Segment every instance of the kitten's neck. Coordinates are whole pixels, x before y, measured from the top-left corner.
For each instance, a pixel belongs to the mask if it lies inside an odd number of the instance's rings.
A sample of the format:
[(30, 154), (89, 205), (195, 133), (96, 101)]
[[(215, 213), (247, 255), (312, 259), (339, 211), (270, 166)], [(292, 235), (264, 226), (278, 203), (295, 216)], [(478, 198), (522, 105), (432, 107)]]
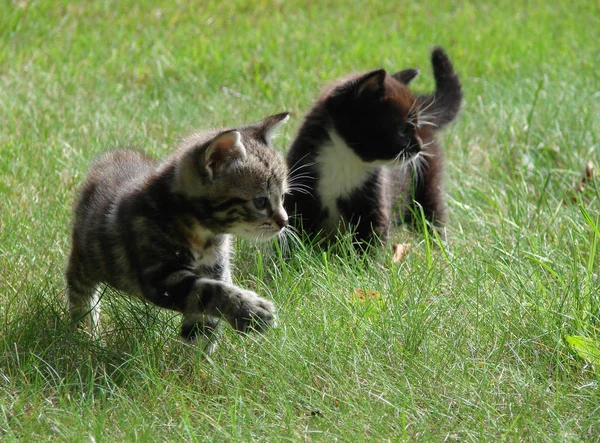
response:
[(362, 159), (349, 147), (345, 141), (333, 128), (328, 131), (329, 140), (320, 146), (317, 155), (317, 164), (319, 179), (318, 189), (321, 199), (326, 203), (334, 204), (338, 198), (347, 198), (356, 190), (360, 188), (378, 169), (388, 163), (382, 161), (366, 162)]
[(225, 236), (222, 234), (216, 234), (206, 227), (201, 224), (194, 216), (179, 216), (177, 222), (177, 226), (182, 232), (192, 248), (196, 250), (201, 250), (212, 247), (220, 238)]
[(150, 208), (155, 215), (156, 221), (163, 224), (174, 226), (183, 231), (196, 232), (204, 231), (200, 237), (217, 236), (209, 228), (202, 223), (203, 217), (209, 218), (209, 214), (197, 214), (191, 209), (194, 207), (176, 188), (174, 184), (176, 180), (176, 174), (174, 165), (168, 165), (157, 170), (156, 174), (146, 181), (146, 185), (144, 189), (144, 194), (148, 197), (143, 200)]
[(317, 149), (316, 164), (318, 177), (316, 188), (322, 207), (326, 210), (327, 218), (322, 222), (327, 235), (334, 235), (340, 228), (339, 224), (341, 217), (339, 201), (350, 199), (353, 194), (376, 176), (385, 162), (366, 162), (355, 153), (335, 130), (328, 130), (329, 140), (320, 144)]

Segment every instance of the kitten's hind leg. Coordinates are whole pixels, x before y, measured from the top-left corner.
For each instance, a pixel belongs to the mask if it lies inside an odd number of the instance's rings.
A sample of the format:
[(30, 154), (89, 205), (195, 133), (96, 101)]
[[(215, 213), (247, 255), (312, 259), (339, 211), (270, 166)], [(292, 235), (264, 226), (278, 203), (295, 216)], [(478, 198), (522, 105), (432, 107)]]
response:
[(183, 340), (192, 343), (197, 343), (198, 340), (202, 338), (206, 340), (205, 352), (209, 354), (213, 353), (217, 347), (217, 342), (221, 334), (221, 327), (220, 320), (216, 318), (194, 313), (185, 315), (182, 323), (180, 335)]

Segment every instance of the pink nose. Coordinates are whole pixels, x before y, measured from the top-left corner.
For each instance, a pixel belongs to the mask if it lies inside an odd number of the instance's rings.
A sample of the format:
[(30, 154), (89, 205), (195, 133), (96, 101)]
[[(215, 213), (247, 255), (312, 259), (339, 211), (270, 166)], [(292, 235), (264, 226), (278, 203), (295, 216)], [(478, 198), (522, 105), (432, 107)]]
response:
[(274, 219), (276, 223), (280, 228), (284, 228), (288, 223), (288, 219), (286, 216), (285, 218), (281, 217), (278, 217)]

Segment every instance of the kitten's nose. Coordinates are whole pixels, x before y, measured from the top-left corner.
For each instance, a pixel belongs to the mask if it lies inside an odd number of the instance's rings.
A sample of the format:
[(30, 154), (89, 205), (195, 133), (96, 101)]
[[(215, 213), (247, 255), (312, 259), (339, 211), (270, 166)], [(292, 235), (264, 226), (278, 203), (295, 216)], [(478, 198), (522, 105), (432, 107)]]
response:
[(285, 228), (288, 224), (288, 215), (283, 206), (281, 206), (275, 211), (274, 212), (273, 216), (273, 220), (277, 225), (280, 229), (281, 229)]
[(280, 207), (273, 215), (273, 219), (280, 229), (282, 229), (288, 225), (288, 216), (286, 212), (283, 208), (284, 207)]
[(287, 215), (285, 216), (278, 216), (274, 218), (274, 220), (276, 223), (281, 229), (287, 226), (288, 224), (288, 219)]

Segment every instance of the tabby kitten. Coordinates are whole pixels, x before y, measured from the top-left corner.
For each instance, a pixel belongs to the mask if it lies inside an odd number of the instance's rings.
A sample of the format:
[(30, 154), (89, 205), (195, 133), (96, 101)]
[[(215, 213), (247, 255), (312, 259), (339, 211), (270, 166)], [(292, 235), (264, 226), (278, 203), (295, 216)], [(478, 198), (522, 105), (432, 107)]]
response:
[(434, 137), (436, 131), (452, 121), (458, 113), (462, 97), (460, 82), (446, 53), (440, 48), (435, 48), (431, 56), (436, 86), (435, 92), (427, 95), (414, 95), (407, 86), (419, 73), (417, 69), (407, 69), (391, 75), (380, 69), (338, 80), (325, 89), (305, 119), (287, 155), (287, 161), (291, 176), (290, 187), (297, 191), (286, 198), (285, 207), (290, 214), (296, 213), (292, 223), (310, 234), (320, 233), (330, 240), (339, 232), (352, 228), (357, 244), (370, 243), (374, 237), (385, 240), (388, 235), (393, 209), (399, 209), (399, 221), (410, 221), (419, 205), (428, 221), (440, 225), (446, 221), (446, 209), (442, 193), (443, 158), (440, 146)]
[(288, 119), (288, 113), (271, 116), (256, 124), (236, 129), (207, 131), (189, 136), (170, 158), (160, 163), (136, 151), (118, 150), (104, 155), (93, 164), (76, 204), (72, 236), (72, 250), (66, 273), (68, 307), (75, 322), (84, 319), (94, 334), (99, 320), (99, 285), (103, 283), (157, 305), (183, 314), (182, 337), (193, 342), (200, 333), (209, 339), (215, 333), (219, 318), (223, 317), (238, 331), (261, 330), (274, 321), (274, 304), (253, 292), (233, 285), (230, 270), (231, 234), (258, 240), (269, 239), (285, 230), (289, 218), (282, 205), (287, 188), (287, 168), (282, 157), (269, 147), (270, 136), (277, 127)]

